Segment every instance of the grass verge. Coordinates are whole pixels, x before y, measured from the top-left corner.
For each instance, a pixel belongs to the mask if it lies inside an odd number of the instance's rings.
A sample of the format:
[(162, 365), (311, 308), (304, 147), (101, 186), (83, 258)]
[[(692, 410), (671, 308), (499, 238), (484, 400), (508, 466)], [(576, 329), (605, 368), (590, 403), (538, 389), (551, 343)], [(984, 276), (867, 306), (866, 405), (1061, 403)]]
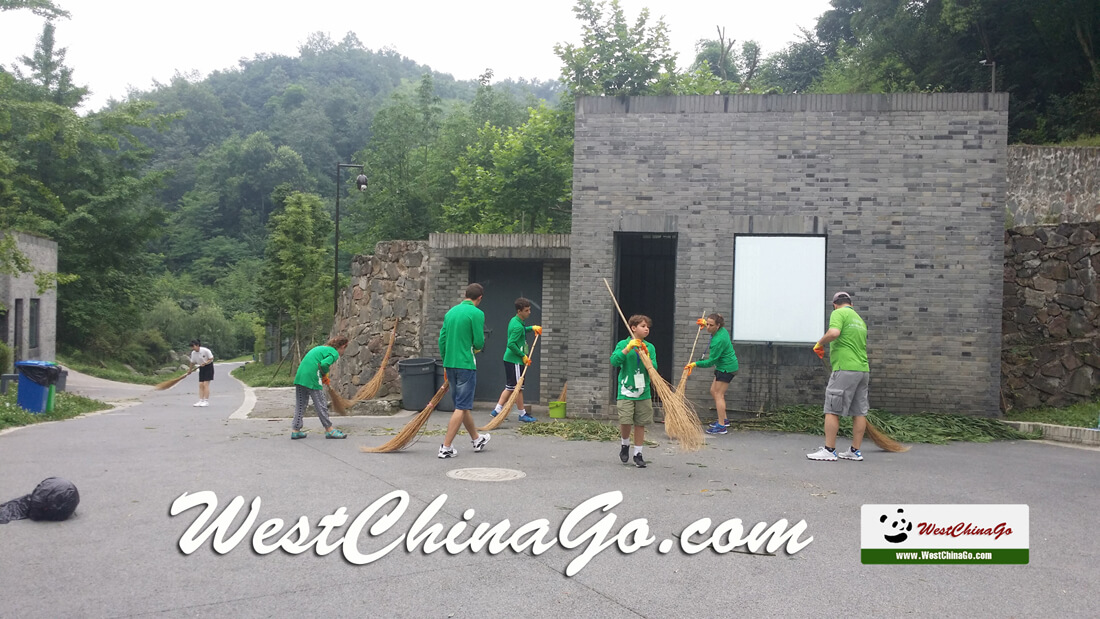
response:
[(294, 376), (290, 373), (289, 364), (284, 363), (280, 369), (277, 365), (266, 366), (257, 362), (250, 362), (232, 371), (233, 376), (250, 387), (284, 387), (293, 386)]
[(1010, 411), (1004, 415), (1006, 420), (1043, 423), (1079, 427), (1093, 428), (1097, 427), (1100, 415), (1100, 402), (1084, 402), (1061, 408), (1040, 408), (1017, 411)]
[(17, 405), (17, 389), (11, 389), (7, 395), (0, 395), (0, 429), (71, 418), (85, 413), (109, 409), (110, 405), (102, 402), (77, 395), (63, 392), (55, 394), (55, 406), (53, 411), (47, 413), (35, 414), (26, 411)]
[[(877, 428), (899, 442), (912, 443), (946, 444), (952, 441), (973, 442), (990, 442), (996, 440), (1023, 440), (1040, 438), (1040, 433), (1023, 433), (996, 419), (956, 415), (927, 413), (908, 415), (895, 415), (872, 408), (867, 419)], [(735, 423), (737, 428), (823, 435), (823, 415), (819, 406), (787, 406), (763, 414), (757, 418)], [(851, 418), (840, 417), (839, 436), (851, 437)]]
[(69, 356), (58, 355), (58, 364), (81, 373), (100, 378), (120, 382), (135, 384), (153, 385), (177, 376), (184, 372), (168, 375), (155, 375), (135, 374), (120, 363), (112, 361), (108, 361), (101, 364), (87, 361)]

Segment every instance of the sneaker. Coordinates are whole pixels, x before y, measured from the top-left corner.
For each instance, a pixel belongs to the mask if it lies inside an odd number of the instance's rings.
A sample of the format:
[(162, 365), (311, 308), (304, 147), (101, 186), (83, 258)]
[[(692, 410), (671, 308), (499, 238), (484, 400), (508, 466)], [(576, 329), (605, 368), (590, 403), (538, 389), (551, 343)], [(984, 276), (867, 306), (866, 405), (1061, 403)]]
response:
[(629, 445), (621, 445), (621, 447), (619, 455), (621, 462), (626, 463), (629, 461)]
[[(716, 427), (722, 425), (716, 420), (708, 425), (708, 427)], [(727, 428), (729, 424), (727, 422), (726, 426)]]
[(637, 468), (646, 468), (646, 464), (641, 453), (636, 453), (633, 457), (634, 463)]
[(209, 405), (209, 401), (207, 400), (201, 400), (198, 405), (202, 407), (208, 407)]
[(457, 456), (457, 450), (453, 447), (446, 447), (441, 444), (438, 454), (438, 458), (442, 459), (447, 458), (452, 458)]
[(850, 446), (849, 450), (842, 452), (838, 453), (837, 456), (842, 459), (857, 461), (862, 461), (863, 459), (860, 449), (851, 448)]
[(535, 417), (528, 414), (518, 416), (519, 421), (526, 423), (536, 422), (537, 420)]
[(201, 400), (192, 405), (194, 406), (192, 407), (200, 407), (204, 406), (204, 401)]
[(307, 437), (307, 433), (304, 431), (292, 431), (291, 435), (291, 439), (303, 439)]
[(493, 410), (490, 414), (491, 414), (491, 417), (496, 417), (500, 411)]
[(478, 438), (476, 441), (472, 441), (474, 452), (481, 452), (489, 441), (491, 437), (490, 434), (482, 432), (484, 433), (480, 433)]
[(808, 459), (822, 461), (833, 461), (837, 460), (837, 454), (833, 451), (829, 450), (823, 446), (821, 446), (814, 452), (806, 455)]
[(342, 439), (347, 438), (347, 435), (338, 429), (335, 428), (325, 433), (325, 437), (328, 439)]
[(705, 430), (707, 434), (718, 435), (723, 435), (728, 433), (729, 425), (713, 424)]

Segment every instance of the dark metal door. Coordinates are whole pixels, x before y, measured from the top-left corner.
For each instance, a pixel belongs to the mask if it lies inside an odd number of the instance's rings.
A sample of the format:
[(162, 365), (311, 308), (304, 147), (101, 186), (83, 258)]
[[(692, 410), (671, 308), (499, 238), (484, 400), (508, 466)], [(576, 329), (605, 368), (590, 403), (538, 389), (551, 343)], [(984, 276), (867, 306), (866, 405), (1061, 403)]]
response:
[[(644, 314), (654, 321), (648, 340), (656, 349), (658, 373), (671, 383), (673, 366), (672, 349), (674, 331), (675, 277), (677, 237), (674, 233), (620, 233), (615, 234), (617, 253), (618, 278), (616, 295), (623, 313), (627, 319), (633, 314)], [(621, 318), (615, 314), (617, 342), (630, 336)]]
[[(542, 263), (537, 262), (507, 261), (484, 261), (470, 263), (470, 281), (482, 284), (486, 288), (480, 308), (485, 314), (486, 343), (483, 351), (476, 356), (478, 371), (475, 397), (476, 401), (497, 401), (505, 385), (503, 357), (507, 341), (507, 329), (509, 322), (516, 314), (514, 303), (518, 297), (525, 297), (532, 302), (532, 314), (524, 323), (530, 325), (541, 324)], [(538, 350), (532, 357), (532, 363), (525, 376), (523, 393), (525, 403), (539, 403), (540, 385), (539, 374), (542, 341)], [(527, 339), (529, 348), (535, 337), (530, 333)]]

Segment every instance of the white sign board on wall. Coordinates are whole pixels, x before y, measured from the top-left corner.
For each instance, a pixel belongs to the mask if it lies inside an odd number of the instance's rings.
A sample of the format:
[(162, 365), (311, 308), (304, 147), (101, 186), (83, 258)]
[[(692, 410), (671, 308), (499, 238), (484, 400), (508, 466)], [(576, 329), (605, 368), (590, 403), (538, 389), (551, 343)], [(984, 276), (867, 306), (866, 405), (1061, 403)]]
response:
[(806, 235), (736, 235), (734, 241), (734, 280), (732, 338), (736, 341), (787, 343), (812, 343), (817, 341), (825, 331), (824, 304), (827, 300), (825, 290), (826, 237)]

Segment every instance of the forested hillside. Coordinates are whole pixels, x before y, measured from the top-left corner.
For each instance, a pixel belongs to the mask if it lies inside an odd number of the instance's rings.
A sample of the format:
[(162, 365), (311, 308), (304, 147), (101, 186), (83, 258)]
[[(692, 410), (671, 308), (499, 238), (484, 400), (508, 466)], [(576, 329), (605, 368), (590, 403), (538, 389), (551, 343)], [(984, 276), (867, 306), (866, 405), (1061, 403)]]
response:
[[(373, 50), (350, 33), (337, 42), (321, 32), (310, 36), (294, 57), (260, 54), (208, 76), (183, 75), (88, 114), (76, 112), (87, 93), (51, 25), (69, 15), (52, 0), (0, 0), (0, 21), (10, 10), (29, 10), (48, 18), (35, 48), (17, 62), (0, 68), (0, 229), (21, 229), (53, 238), (60, 244), (59, 339), (60, 348), (149, 366), (193, 337), (201, 337), (222, 358), (264, 347), (265, 326), (279, 325), (307, 345), (325, 334), (331, 322), (336, 191), (340, 189), (340, 268), (384, 238), (422, 239), (432, 232), (568, 232), (570, 221), (574, 96), (591, 95), (989, 91), (1011, 92), (1010, 141), (1036, 143), (1098, 140), (1100, 133), (1100, 72), (1095, 49), (1100, 36), (1100, 2), (1080, 0), (833, 0), (814, 27), (781, 51), (765, 56), (756, 41), (732, 41), (718, 23), (714, 39), (699, 41), (695, 58), (678, 58), (670, 51), (668, 26), (644, 12), (628, 17), (615, 1), (577, 0), (574, 7), (581, 43), (555, 46), (562, 68), (560, 79), (530, 82), (494, 79), (491, 58), (478, 81), (458, 81), (390, 50)], [(363, 192), (354, 185), (360, 164), (369, 181)]]

